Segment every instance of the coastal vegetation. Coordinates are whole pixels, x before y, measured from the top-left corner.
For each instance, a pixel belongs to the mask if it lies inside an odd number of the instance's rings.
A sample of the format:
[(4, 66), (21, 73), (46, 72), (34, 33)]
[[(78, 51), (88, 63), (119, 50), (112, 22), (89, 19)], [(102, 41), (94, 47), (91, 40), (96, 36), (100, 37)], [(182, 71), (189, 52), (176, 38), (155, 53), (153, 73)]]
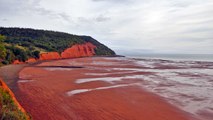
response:
[(53, 31), (39, 30), (30, 29), (22, 28), (8, 28), (0, 27), (0, 53), (1, 51), (0, 56), (1, 64), (9, 64), (13, 62), (15, 60), (23, 61), (24, 62), (29, 58), (34, 58), (38, 59), (39, 58), (39, 54), (43, 52), (56, 52), (60, 53), (64, 51), (66, 49), (76, 44), (83, 44), (87, 42), (90, 42), (96, 46), (97, 48), (95, 49), (96, 55), (115, 55), (115, 52), (110, 49), (96, 40), (89, 36), (79, 36), (66, 33)]
[(0, 65), (1, 67), (2, 63), (6, 56), (6, 49), (3, 43), (4, 39), (5, 39), (5, 37), (0, 35)]
[[(25, 62), (31, 58), (38, 59), (40, 58), (42, 52), (43, 53), (53, 53), (57, 52), (60, 54), (66, 49), (78, 44), (92, 43), (95, 47), (94, 46), (95, 55), (102, 56), (108, 56), (115, 55), (115, 52), (110, 49), (96, 40), (89, 36), (79, 36), (66, 33), (52, 31), (40, 30), (29, 29), (19, 28), (8, 28), (0, 27), (0, 67), (4, 65), (10, 64), (17, 60), (21, 62)], [(12, 92), (3, 81), (0, 80), (0, 120), (27, 120), (31, 118), (29, 116), (25, 111), (19, 104)]]
[(21, 109), (18, 105), (16, 100), (13, 97), (10, 92), (6, 87), (6, 85), (5, 87), (0, 79), (0, 119), (3, 120), (26, 120), (30, 119), (29, 115), (28, 115), (23, 111)]
[(13, 62), (15, 60), (19, 60), (25, 62), (29, 57), (38, 58), (39, 56), (40, 51), (36, 50), (31, 51), (28, 47), (24, 47), (20, 46), (17, 44), (8, 44), (6, 41), (5, 43), (6, 37), (1, 35), (0, 36), (0, 66), (4, 64), (9, 64)]

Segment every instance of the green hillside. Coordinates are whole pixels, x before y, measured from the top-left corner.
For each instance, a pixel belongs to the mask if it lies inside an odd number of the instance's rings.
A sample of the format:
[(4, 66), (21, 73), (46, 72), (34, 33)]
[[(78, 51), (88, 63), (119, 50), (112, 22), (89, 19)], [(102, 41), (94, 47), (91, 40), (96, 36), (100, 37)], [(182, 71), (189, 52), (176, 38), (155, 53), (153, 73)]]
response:
[(0, 61), (4, 64), (8, 64), (12, 62), (13, 60), (17, 59), (23, 61), (27, 60), (30, 57), (38, 58), (40, 52), (50, 52), (55, 51), (59, 52), (59, 53), (63, 51), (67, 48), (73, 45), (77, 44), (81, 44), (86, 42), (90, 42), (97, 46), (96, 51), (95, 49), (96, 55), (115, 55), (115, 52), (110, 49), (96, 40), (89, 36), (79, 36), (61, 32), (42, 30), (38, 30), (22, 28), (8, 28), (0, 27), (0, 36), (2, 40), (0, 42), (0, 51), (2, 55), (0, 57)]

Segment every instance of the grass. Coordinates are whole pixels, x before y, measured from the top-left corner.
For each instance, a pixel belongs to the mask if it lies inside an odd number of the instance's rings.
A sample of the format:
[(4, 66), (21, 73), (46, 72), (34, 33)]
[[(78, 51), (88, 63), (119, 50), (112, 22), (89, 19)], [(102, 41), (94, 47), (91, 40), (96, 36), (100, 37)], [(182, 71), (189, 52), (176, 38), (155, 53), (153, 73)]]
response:
[(27, 120), (29, 119), (29, 115), (28, 115), (20, 110), (14, 101), (12, 97), (9, 93), (10, 92), (4, 89), (0, 86), (0, 120)]

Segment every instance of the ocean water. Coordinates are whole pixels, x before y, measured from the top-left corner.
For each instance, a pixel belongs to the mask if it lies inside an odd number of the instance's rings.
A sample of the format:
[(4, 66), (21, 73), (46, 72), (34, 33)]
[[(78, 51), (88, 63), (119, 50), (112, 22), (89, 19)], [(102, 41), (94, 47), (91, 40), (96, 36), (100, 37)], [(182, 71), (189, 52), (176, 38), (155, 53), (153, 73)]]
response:
[(155, 75), (146, 75), (142, 78), (146, 81), (146, 84), (141, 85), (145, 88), (163, 97), (168, 100), (172, 104), (173, 104), (181, 109), (194, 115), (201, 120), (213, 120), (213, 57), (210, 55), (155, 55), (146, 55), (142, 56), (138, 56), (129, 58), (135, 60), (138, 65), (144, 67), (144, 69), (138, 69), (138, 71), (151, 72)]
[[(104, 91), (117, 88), (127, 87), (128, 90), (128, 86), (146, 89), (146, 90), (151, 92), (160, 96), (171, 104), (184, 111), (188, 113), (194, 117), (200, 120), (213, 120), (213, 62), (208, 62), (212, 59), (194, 59), (187, 57), (187, 59), (182, 59), (167, 57), (163, 58), (158, 56), (148, 57), (140, 56), (136, 58), (120, 57), (109, 57), (103, 58), (93, 57), (89, 58), (69, 59), (54, 61), (55, 65), (80, 66), (84, 66), (87, 72), (79, 73), (88, 77), (78, 78), (73, 80), (73, 84), (80, 87), (73, 89), (71, 86), (70, 90), (64, 94), (71, 97), (98, 91)], [(46, 71), (44, 75), (35, 76), (34, 73), (30, 73), (22, 71), (19, 75), (19, 84), (26, 84), (35, 82), (33, 76), (37, 79), (35, 80), (41, 79), (40, 82), (44, 82), (41, 76), (45, 76), (48, 72), (59, 72), (70, 75), (69, 80), (68, 78), (70, 84), (70, 78), (72, 78), (72, 74), (76, 69), (61, 67), (63, 68), (53, 67), (42, 67), (37, 69), (42, 69)], [(83, 86), (92, 82), (104, 82), (109, 83), (105, 86), (92, 86), (85, 89)], [(51, 82), (54, 78), (50, 78)], [(26, 69), (24, 70), (31, 71)]]
[(213, 61), (213, 54), (142, 54), (138, 55), (127, 55), (127, 57), (134, 58), (154, 59), (172, 60), (176, 60), (191, 61)]

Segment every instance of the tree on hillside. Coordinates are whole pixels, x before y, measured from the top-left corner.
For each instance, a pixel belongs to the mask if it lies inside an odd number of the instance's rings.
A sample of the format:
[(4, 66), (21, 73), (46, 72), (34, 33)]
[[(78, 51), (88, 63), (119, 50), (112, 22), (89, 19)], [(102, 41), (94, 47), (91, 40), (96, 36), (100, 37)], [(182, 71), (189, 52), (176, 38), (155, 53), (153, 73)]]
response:
[(5, 58), (6, 59), (5, 64), (9, 64), (13, 62), (14, 61), (16, 57), (12, 51), (8, 50), (7, 49), (7, 54)]
[(1, 35), (0, 36), (0, 60), (1, 62), (4, 58), (5, 60), (6, 54), (6, 49), (3, 43), (3, 42), (5, 39), (5, 37)]
[(40, 51), (33, 51), (33, 53), (32, 53), (34, 58), (39, 59), (40, 57)]
[(1, 43), (7, 38), (5, 36), (1, 35), (0, 36), (0, 43)]

